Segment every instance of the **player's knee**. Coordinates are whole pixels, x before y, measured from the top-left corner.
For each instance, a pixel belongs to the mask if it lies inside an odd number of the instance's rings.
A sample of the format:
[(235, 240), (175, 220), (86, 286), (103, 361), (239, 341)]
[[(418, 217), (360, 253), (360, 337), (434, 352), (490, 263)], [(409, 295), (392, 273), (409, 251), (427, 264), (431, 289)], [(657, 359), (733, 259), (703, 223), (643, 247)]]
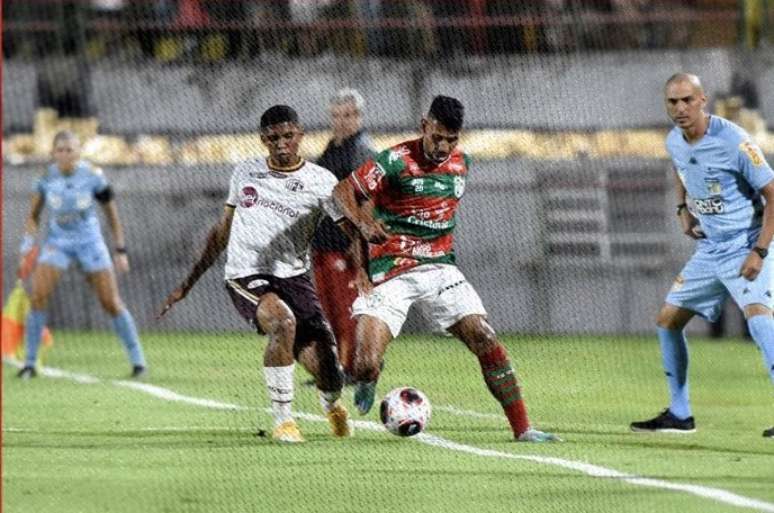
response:
[(45, 294), (33, 292), (30, 297), (30, 305), (32, 309), (37, 310), (42, 310), (46, 308), (49, 300), (49, 295)]
[(102, 306), (106, 313), (112, 317), (114, 317), (119, 314), (124, 309), (123, 304), (119, 298), (115, 297), (114, 298), (110, 298), (102, 302)]
[(685, 324), (679, 314), (678, 316), (679, 311), (669, 305), (665, 305), (661, 309), (658, 314), (656, 319), (656, 323), (658, 327), (671, 330), (675, 330), (682, 329)]
[(753, 317), (761, 315), (770, 317), (772, 314), (772, 309), (762, 304), (757, 303), (755, 304), (747, 305), (744, 309), (744, 313), (745, 319), (750, 319)]

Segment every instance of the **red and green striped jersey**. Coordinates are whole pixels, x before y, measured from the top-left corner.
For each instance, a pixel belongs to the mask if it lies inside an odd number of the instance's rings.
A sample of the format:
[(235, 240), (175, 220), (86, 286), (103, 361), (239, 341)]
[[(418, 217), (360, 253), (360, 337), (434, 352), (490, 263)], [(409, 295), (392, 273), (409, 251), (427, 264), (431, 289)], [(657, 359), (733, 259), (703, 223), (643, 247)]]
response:
[(421, 139), (417, 139), (400, 144), (382, 152), (349, 176), (358, 194), (373, 201), (375, 217), (386, 224), (390, 237), (384, 244), (369, 244), (369, 274), (373, 283), (380, 283), (396, 276), (418, 265), (429, 263), (454, 263), (453, 232), (456, 222), (455, 216), (460, 199), (464, 193), (469, 164), (469, 158), (456, 148), (444, 162), (436, 164), (425, 158)]

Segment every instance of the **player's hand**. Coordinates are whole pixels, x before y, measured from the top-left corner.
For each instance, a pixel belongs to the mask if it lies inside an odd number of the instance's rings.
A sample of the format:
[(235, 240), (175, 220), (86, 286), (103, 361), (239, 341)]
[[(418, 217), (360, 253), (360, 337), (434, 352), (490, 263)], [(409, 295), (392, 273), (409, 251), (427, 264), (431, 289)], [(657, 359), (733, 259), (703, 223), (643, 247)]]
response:
[(119, 253), (114, 255), (114, 265), (116, 270), (120, 273), (127, 273), (130, 269), (129, 261), (128, 260), (128, 256), (124, 253)]
[(740, 275), (749, 281), (755, 280), (761, 271), (763, 264), (763, 259), (755, 252), (752, 250), (743, 263), (740, 271)]
[(182, 300), (187, 296), (188, 290), (180, 287), (170, 293), (166, 299), (160, 311), (156, 317), (158, 319), (162, 318), (172, 307), (176, 303)]
[(39, 247), (35, 244), (30, 250), (20, 255), (17, 273), (17, 277), (22, 280), (26, 280), (31, 275), (36, 263), (39, 252)]
[(363, 236), (369, 243), (378, 244), (388, 241), (389, 235), (383, 222), (379, 220), (371, 220), (367, 222), (362, 222), (358, 224), (358, 228)]
[(679, 217), (683, 233), (694, 240), (704, 239), (706, 236), (702, 230), (697, 220), (687, 210), (683, 210), (682, 214)]

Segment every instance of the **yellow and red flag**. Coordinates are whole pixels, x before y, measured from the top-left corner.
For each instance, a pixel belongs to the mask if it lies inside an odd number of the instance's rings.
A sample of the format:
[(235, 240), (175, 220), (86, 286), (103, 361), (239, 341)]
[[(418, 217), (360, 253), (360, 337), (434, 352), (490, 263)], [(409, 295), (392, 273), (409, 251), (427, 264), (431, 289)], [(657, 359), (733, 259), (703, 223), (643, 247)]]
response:
[[(37, 246), (25, 256), (18, 272), (19, 279), (10, 294), (3, 308), (2, 315), (1, 338), (2, 358), (16, 358), (20, 360), (24, 359), (25, 346), (24, 342), (25, 334), (25, 321), (30, 309), (30, 300), (22, 282), (31, 274), (37, 255)], [(41, 350), (38, 359), (38, 366), (42, 361), (41, 357), (53, 344), (53, 336), (48, 328), (43, 329)]]

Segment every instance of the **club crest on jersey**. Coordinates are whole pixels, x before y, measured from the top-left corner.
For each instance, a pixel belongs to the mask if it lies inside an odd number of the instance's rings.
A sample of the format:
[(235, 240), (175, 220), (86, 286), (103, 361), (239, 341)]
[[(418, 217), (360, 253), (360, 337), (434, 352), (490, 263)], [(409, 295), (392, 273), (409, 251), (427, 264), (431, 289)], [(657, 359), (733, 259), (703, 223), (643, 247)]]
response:
[(717, 196), (722, 194), (722, 187), (719, 179), (706, 179), (704, 180), (707, 191), (710, 196)]
[(388, 163), (392, 164), (393, 163), (399, 160), (404, 156), (410, 154), (410, 149), (405, 146), (400, 147), (395, 149), (391, 151), (388, 155)]
[(299, 180), (294, 178), (289, 180), (285, 183), (285, 188), (292, 192), (298, 192), (304, 189), (304, 183)]
[(752, 164), (756, 167), (763, 165), (765, 161), (758, 147), (753, 144), (749, 141), (745, 141), (739, 145), (739, 149), (746, 154), (749, 158)]
[(461, 176), (454, 176), (454, 193), (457, 198), (461, 198), (463, 196), (465, 189), (465, 178)]
[(85, 194), (78, 194), (76, 200), (76, 207), (81, 210), (85, 210), (87, 208), (92, 204), (92, 200), (91, 195)]
[(251, 185), (245, 185), (240, 192), (239, 203), (241, 207), (248, 208), (254, 206), (257, 201), (258, 197), (257, 190), (255, 186)]

